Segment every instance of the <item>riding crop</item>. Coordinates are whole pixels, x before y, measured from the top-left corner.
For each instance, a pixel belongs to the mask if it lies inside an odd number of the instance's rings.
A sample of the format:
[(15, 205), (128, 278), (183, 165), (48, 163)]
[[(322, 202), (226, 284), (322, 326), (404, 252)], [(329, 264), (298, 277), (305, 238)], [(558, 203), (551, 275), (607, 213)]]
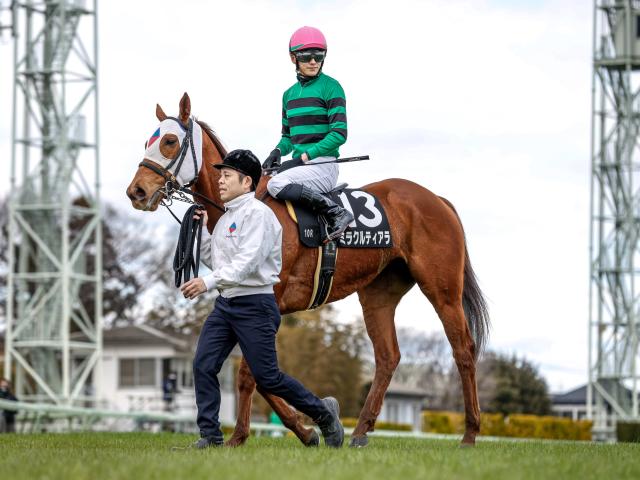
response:
[(283, 162), (283, 164), (278, 166), (266, 168), (263, 169), (263, 173), (271, 173), (275, 171), (281, 172), (295, 167), (302, 166), (311, 166), (334, 163), (345, 163), (358, 161), (369, 160), (369, 155), (362, 155), (364, 156), (347, 157), (334, 160), (330, 160), (318, 162), (310, 163), (312, 162), (305, 162), (300, 159), (295, 159)]

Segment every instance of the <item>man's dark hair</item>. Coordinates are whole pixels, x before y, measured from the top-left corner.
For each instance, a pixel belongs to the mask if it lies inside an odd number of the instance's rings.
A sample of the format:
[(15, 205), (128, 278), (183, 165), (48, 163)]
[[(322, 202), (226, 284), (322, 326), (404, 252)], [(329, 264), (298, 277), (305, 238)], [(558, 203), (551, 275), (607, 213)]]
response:
[[(240, 182), (242, 183), (245, 177), (247, 177), (247, 175), (240, 172), (236, 172), (238, 173)], [(250, 189), (251, 192), (255, 191), (255, 186), (252, 179), (252, 181)]]

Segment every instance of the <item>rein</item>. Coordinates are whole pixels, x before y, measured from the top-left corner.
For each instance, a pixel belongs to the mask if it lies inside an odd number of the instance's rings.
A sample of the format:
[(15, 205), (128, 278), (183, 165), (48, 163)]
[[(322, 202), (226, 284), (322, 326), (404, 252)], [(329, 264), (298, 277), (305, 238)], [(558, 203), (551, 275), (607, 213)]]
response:
[[(194, 220), (195, 211), (202, 207), (195, 203), (186, 212), (182, 222), (180, 223), (181, 227), (173, 262), (174, 278), (176, 287), (181, 287), (183, 276), (185, 283), (191, 279), (191, 270), (195, 279), (198, 275), (200, 256), (200, 247), (201, 233), (203, 225), (202, 216), (198, 220)], [(193, 253), (195, 243), (196, 245), (196, 251), (195, 260)]]

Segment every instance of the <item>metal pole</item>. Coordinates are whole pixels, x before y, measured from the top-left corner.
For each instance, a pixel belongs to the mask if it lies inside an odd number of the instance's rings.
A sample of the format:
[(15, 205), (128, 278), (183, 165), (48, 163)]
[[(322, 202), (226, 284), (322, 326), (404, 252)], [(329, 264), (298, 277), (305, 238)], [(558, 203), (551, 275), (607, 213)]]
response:
[[(593, 272), (594, 268), (593, 264), (594, 252), (593, 238), (594, 232), (594, 223), (590, 221), (589, 246), (589, 284), (588, 339), (588, 365), (587, 369), (588, 377), (586, 406), (587, 418), (592, 421), (593, 415), (592, 409), (593, 397), (593, 378), (591, 366), (592, 364), (592, 349), (593, 301)], [(590, 219), (593, 211), (594, 202), (595, 176), (592, 172), (595, 172), (595, 116), (591, 116), (591, 147), (590, 151), (591, 167), (590, 200)], [(591, 85), (592, 107), (592, 112), (595, 112), (596, 90), (595, 86), (596, 78), (595, 65), (592, 65), (592, 81)], [(593, 19), (593, 32), (596, 32), (596, 8), (597, 0), (594, 0)], [(596, 42), (594, 33), (592, 41), (592, 53), (594, 60), (596, 55)]]
[(96, 288), (95, 300), (96, 350), (99, 359), (94, 371), (93, 381), (95, 397), (98, 402), (102, 399), (102, 393), (95, 387), (101, 385), (103, 337), (102, 333), (103, 325), (103, 292), (102, 273), (103, 269), (102, 264), (103, 260), (102, 255), (103, 236), (102, 227), (102, 210), (100, 192), (101, 185), (100, 168), (100, 143), (99, 139), (100, 135), (99, 120), (100, 122), (99, 109), (99, 77), (98, 38), (99, 40), (97, 14), (98, 0), (94, 0), (94, 39), (95, 73), (95, 91), (94, 95), (95, 117), (95, 205), (98, 222), (95, 230), (96, 244), (95, 264)]

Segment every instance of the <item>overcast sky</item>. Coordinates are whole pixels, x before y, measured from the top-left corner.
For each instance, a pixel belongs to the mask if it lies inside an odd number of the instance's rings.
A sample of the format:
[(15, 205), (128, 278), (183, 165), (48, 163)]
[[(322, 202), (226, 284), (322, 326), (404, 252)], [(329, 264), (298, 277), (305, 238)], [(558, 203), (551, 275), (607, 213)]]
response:
[[(288, 36), (300, 25), (318, 26), (328, 39), (329, 49), (324, 71), (341, 82), (347, 97), (349, 140), (341, 150), (342, 156), (370, 154), (371, 162), (342, 166), (340, 179), (354, 187), (389, 177), (409, 178), (454, 202), (465, 228), (472, 262), (490, 304), (493, 329), (488, 347), (525, 356), (539, 366), (555, 392), (586, 382), (587, 358), (590, 104), (592, 3), (583, 0), (531, 1), (520, 0), (324, 1), (152, 1), (104, 1), (99, 4), (101, 161), (104, 199), (130, 210), (124, 191), (141, 159), (144, 143), (156, 127), (155, 104), (160, 103), (168, 114), (176, 114), (179, 98), (186, 90), (192, 99), (192, 112), (213, 126), (228, 148), (249, 148), (263, 159), (279, 140), (282, 92), (296, 80), (287, 53)], [(10, 150), (12, 48), (5, 38), (0, 47), (0, 154), (5, 172), (0, 181), (0, 193), (7, 193)], [(443, 330), (427, 300), (414, 288), (399, 305), (395, 323), (430, 331)], [(360, 315), (357, 297), (353, 296), (337, 304), (345, 321)], [(156, 212), (154, 219), (172, 222), (167, 212)], [(130, 212), (137, 218), (152, 218), (149, 213)]]

